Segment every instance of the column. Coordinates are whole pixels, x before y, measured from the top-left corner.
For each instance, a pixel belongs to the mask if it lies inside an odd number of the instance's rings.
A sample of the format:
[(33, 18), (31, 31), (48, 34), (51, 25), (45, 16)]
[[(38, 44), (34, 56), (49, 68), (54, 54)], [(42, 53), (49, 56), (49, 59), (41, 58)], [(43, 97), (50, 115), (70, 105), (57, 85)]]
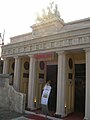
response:
[(85, 106), (85, 120), (89, 120), (90, 118), (90, 49), (87, 49), (86, 52), (86, 94), (85, 103), (86, 101)]
[(20, 65), (21, 67), (20, 63), (20, 59), (17, 55), (15, 58), (15, 62), (14, 73), (14, 81), (13, 85), (15, 90), (18, 91), (19, 91), (20, 81)]
[(35, 75), (36, 77), (35, 72), (35, 59), (32, 54), (30, 57), (30, 62), (29, 73), (29, 77), (28, 90), (28, 108), (33, 109), (34, 109), (34, 99), (35, 95), (34, 97), (35, 93), (35, 79), (36, 79)]
[(4, 58), (3, 67), (3, 74), (8, 74), (9, 64), (9, 60), (6, 58)]
[(66, 80), (65, 74), (65, 70), (66, 72), (65, 67), (65, 63), (66, 65), (65, 60), (65, 55), (64, 51), (60, 52), (58, 54), (58, 71), (57, 84), (57, 102), (56, 111), (56, 115), (61, 115), (62, 117), (65, 116), (65, 88), (66, 86), (65, 85), (65, 80), (66, 82), (65, 78)]

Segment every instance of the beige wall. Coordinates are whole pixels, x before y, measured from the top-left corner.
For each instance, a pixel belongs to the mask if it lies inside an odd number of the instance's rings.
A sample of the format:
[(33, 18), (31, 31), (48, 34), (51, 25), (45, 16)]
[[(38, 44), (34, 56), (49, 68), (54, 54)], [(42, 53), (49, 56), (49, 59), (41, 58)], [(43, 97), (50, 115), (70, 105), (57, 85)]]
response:
[[(65, 102), (66, 108), (66, 114), (68, 114), (74, 111), (74, 103), (75, 89), (75, 64), (80, 64), (85, 63), (85, 53), (84, 52), (81, 52), (77, 53), (72, 53), (71, 55), (69, 52), (66, 56), (66, 104)], [(71, 70), (69, 67), (69, 63), (68, 62), (69, 58), (72, 58), (73, 62), (73, 67)], [(72, 79), (69, 79), (69, 73), (72, 74)]]
[(29, 57), (24, 57), (22, 58), (21, 59), (21, 73), (20, 86), (20, 92), (27, 93), (28, 87), (28, 85), (29, 77), (26, 77), (23, 75), (27, 74), (25, 75), (29, 75), (29, 68), (27, 71), (24, 67), (24, 63), (27, 62), (29, 63)]

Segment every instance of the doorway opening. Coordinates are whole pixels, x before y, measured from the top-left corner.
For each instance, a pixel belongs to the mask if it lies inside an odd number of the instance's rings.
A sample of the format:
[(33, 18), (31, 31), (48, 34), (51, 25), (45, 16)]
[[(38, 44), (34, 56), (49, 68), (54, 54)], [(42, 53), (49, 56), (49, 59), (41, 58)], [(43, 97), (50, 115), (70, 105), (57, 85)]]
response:
[(48, 107), (49, 111), (56, 111), (56, 107), (57, 95), (57, 67), (59, 66), (55, 65), (47, 65), (46, 76), (46, 82), (49, 80), (51, 80), (51, 89), (52, 87), (51, 91), (48, 103)]
[(86, 65), (84, 64), (75, 64), (75, 98), (74, 102), (75, 100), (74, 107), (74, 111), (80, 113), (82, 113), (84, 116), (85, 112), (85, 88), (86, 74)]

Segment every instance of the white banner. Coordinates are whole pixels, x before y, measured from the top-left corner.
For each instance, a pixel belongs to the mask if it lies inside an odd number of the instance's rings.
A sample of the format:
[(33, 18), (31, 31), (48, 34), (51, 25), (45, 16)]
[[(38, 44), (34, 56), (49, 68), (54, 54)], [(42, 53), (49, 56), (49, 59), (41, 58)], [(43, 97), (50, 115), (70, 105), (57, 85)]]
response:
[(48, 105), (48, 101), (51, 90), (51, 86), (48, 85), (47, 87), (46, 85), (43, 91), (41, 100), (41, 104), (46, 105)]

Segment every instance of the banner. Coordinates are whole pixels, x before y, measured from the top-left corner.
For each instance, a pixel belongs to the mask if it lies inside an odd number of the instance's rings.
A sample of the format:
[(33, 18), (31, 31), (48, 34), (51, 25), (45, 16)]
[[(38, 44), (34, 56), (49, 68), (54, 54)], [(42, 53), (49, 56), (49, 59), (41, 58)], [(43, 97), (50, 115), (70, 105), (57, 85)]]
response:
[(51, 86), (47, 85), (47, 87), (46, 85), (43, 91), (41, 100), (41, 104), (46, 105), (48, 105), (48, 101), (51, 90)]

